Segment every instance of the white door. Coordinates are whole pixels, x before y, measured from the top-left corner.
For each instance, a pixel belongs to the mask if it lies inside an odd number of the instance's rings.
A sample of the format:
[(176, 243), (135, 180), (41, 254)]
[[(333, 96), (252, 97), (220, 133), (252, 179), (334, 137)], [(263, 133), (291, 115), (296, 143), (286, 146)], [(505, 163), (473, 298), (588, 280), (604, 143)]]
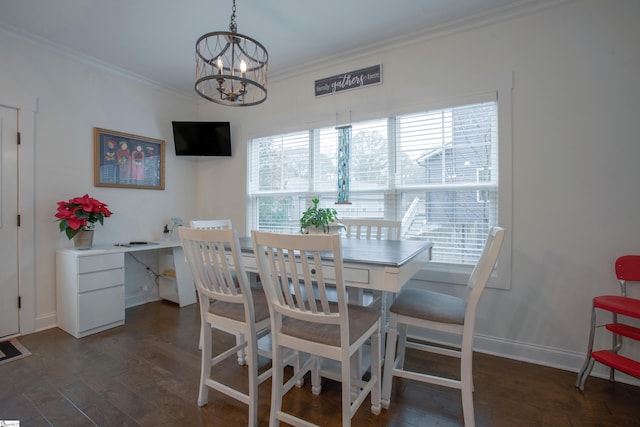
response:
[(17, 222), (18, 208), (18, 177), (17, 110), (0, 106), (0, 260), (0, 339), (5, 336), (19, 334), (18, 282), (18, 226)]

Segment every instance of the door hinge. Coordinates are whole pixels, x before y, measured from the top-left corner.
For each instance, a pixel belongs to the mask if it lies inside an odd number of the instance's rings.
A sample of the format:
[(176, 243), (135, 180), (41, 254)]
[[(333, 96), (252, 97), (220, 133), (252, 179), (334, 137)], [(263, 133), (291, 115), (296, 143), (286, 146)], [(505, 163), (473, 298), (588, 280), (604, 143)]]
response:
[(21, 223), (21, 216), (19, 213), (17, 216), (17, 227), (20, 227)]
[(21, 143), (21, 133), (19, 132), (17, 132), (17, 145), (20, 145)]
[(21, 296), (18, 296), (18, 308), (21, 309)]

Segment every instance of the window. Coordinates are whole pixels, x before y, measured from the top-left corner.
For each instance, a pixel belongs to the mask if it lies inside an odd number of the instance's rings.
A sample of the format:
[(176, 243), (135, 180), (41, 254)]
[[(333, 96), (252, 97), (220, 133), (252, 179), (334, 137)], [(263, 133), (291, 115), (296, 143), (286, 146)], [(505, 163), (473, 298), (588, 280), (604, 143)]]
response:
[(333, 128), (314, 129), (302, 132), (253, 139), (248, 144), (248, 208), (249, 228), (282, 232), (298, 232), (301, 213), (310, 205), (312, 198), (319, 197), (321, 207), (334, 206), (341, 217), (364, 217), (403, 220), (402, 238), (433, 241), (433, 262), (469, 266), (475, 265), (481, 252), (489, 226), (498, 223), (499, 158), (498, 154), (498, 102), (495, 93), (491, 99), (486, 98), (478, 102), (439, 109), (389, 117), (352, 124), (352, 136), (349, 149), (350, 204), (334, 204), (337, 196), (337, 130)]

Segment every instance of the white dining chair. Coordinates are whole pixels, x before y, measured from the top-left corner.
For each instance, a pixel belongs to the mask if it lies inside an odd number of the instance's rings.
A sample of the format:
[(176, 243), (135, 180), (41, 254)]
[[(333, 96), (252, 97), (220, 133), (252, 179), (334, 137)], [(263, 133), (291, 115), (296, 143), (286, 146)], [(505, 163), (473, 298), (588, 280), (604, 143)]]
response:
[[(393, 377), (399, 377), (461, 390), (464, 422), (467, 427), (474, 427), (472, 366), (473, 344), (473, 335), (475, 323), (477, 304), (496, 264), (504, 238), (505, 229), (493, 225), (489, 230), (486, 242), (480, 257), (469, 278), (465, 298), (422, 289), (408, 288), (402, 289), (390, 307), (390, 323), (387, 335), (386, 352), (381, 405), (388, 409), (390, 401)], [(460, 358), (460, 380), (432, 375), (404, 368), (405, 348)], [(462, 340), (459, 348), (450, 348), (407, 340), (407, 326), (433, 331), (444, 332), (461, 336)]]
[[(258, 338), (269, 334), (270, 322), (268, 303), (262, 289), (250, 287), (245, 269), (242, 261), (238, 236), (235, 229), (199, 229), (180, 227), (179, 233), (187, 262), (191, 270), (197, 288), (201, 314), (201, 331), (210, 331), (202, 333), (202, 355), (198, 404), (202, 406), (208, 403), (208, 389), (211, 388), (248, 405), (249, 409), (248, 426), (257, 426), (258, 396), (258, 385), (271, 376), (271, 368), (260, 374), (258, 370), (258, 354), (269, 357), (271, 352), (258, 349)], [(248, 392), (235, 389), (213, 377), (212, 368), (243, 349), (248, 372)], [(212, 337), (212, 329), (217, 329), (242, 338), (241, 342), (230, 348), (222, 348), (214, 357), (213, 352), (221, 343), (214, 343)]]
[[(232, 229), (232, 221), (229, 219), (214, 219), (212, 220), (190, 220), (190, 228), (197, 229)], [(238, 352), (238, 364), (243, 365), (245, 364), (245, 357), (244, 346)], [(202, 328), (205, 324), (202, 324), (200, 338), (198, 348), (202, 350), (203, 336), (203, 332)], [(236, 336), (236, 341), (238, 345), (244, 341), (244, 338), (241, 334)]]
[(401, 225), (400, 221), (373, 219), (341, 218), (340, 221), (345, 227), (344, 236), (348, 238), (386, 240), (400, 240)]
[[(369, 240), (400, 240), (401, 236), (401, 222), (392, 220), (374, 219), (346, 218), (341, 218), (340, 222), (345, 226), (343, 234), (346, 238)], [(375, 305), (380, 305), (383, 311), (386, 312), (387, 301), (382, 302), (382, 299), (387, 297), (383, 293), (374, 291), (365, 291), (359, 289), (357, 290), (352, 290), (353, 294), (352, 301), (357, 301), (362, 304)]]
[(220, 219), (216, 220), (190, 220), (190, 228), (203, 229), (225, 229), (232, 228), (232, 221), (229, 219)]
[[(321, 390), (321, 364), (324, 359), (330, 359), (340, 362), (342, 391), (342, 426), (350, 426), (352, 418), (367, 396), (371, 394), (371, 411), (376, 415), (380, 413), (380, 312), (374, 308), (348, 305), (341, 254), (340, 236), (319, 234), (299, 235), (267, 233), (253, 230), (252, 239), (262, 284), (268, 301), (271, 318), (271, 327), (273, 367), (270, 427), (278, 426), (280, 421), (294, 425), (313, 425), (299, 417), (283, 410), (283, 399), (292, 382), (311, 371), (312, 393), (319, 394)], [(351, 358), (369, 339), (371, 340), (371, 371), (369, 379), (364, 381), (352, 373)], [(291, 349), (311, 355), (302, 367), (285, 383), (283, 375), (283, 349)], [(333, 254), (334, 268), (322, 264), (321, 255)], [(329, 292), (337, 292), (337, 301), (329, 301)], [(332, 290), (327, 289), (328, 281)]]

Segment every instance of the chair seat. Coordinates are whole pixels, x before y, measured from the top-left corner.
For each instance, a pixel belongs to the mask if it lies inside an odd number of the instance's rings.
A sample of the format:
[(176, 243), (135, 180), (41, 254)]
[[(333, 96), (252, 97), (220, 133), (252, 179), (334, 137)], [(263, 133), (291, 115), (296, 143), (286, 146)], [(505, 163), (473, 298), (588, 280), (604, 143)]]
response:
[(626, 297), (613, 295), (607, 295), (603, 296), (598, 296), (593, 298), (593, 306), (604, 310), (635, 318), (640, 318), (640, 299)]
[[(245, 312), (243, 304), (230, 303), (223, 301), (215, 301), (210, 306), (208, 311), (212, 314), (241, 322), (245, 322)], [(254, 306), (254, 311), (255, 321), (258, 322), (269, 318), (269, 314), (268, 303), (265, 295), (263, 289), (252, 288), (251, 290)]]
[[(281, 331), (283, 334), (305, 340), (337, 347), (341, 345), (340, 338), (340, 329), (339, 325), (314, 323), (300, 320), (288, 317), (283, 319)], [(357, 338), (361, 337), (365, 332), (379, 320), (380, 312), (377, 308), (366, 307), (355, 305), (348, 305), (349, 332), (350, 344), (353, 344)]]
[(404, 316), (445, 323), (464, 325), (465, 312), (467, 303), (464, 299), (454, 296), (421, 289), (410, 289), (403, 289), (392, 304), (389, 310), (393, 313)]

